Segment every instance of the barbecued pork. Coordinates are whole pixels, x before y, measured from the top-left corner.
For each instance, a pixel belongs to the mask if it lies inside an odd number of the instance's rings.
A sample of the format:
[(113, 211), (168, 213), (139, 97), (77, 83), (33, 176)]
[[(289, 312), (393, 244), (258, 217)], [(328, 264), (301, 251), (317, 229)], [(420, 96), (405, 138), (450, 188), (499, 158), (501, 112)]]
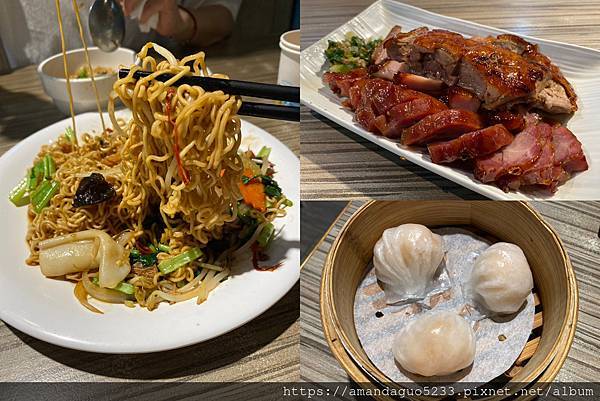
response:
[(523, 131), (517, 134), (511, 144), (492, 154), (476, 160), (474, 174), (477, 179), (485, 183), (496, 181), (501, 177), (507, 174), (516, 176), (521, 174), (532, 166), (538, 159), (542, 153), (543, 145), (540, 141), (539, 137), (548, 137), (551, 133), (551, 127), (546, 124), (539, 125), (531, 124), (526, 127)]
[(560, 166), (569, 174), (575, 172), (588, 170), (588, 164), (585, 156), (583, 152), (582, 145), (572, 132), (563, 126), (558, 126), (553, 129), (553, 134), (552, 143), (554, 148), (555, 158), (554, 156), (555, 165)]
[(530, 115), (527, 119), (527, 126), (521, 133), (517, 134), (514, 141), (503, 149), (487, 157), (476, 161), (475, 177), (484, 182), (494, 182), (505, 190), (516, 190), (523, 186), (542, 186), (553, 192), (575, 172), (587, 170), (588, 165), (580, 143), (568, 129), (559, 125), (553, 126), (539, 121)]
[(419, 28), (403, 34), (398, 27), (394, 27), (394, 35), (389, 35), (381, 44), (382, 48), (373, 59), (376, 64), (391, 60), (406, 63), (409, 72), (427, 77), (441, 80), (450, 86), (456, 85), (472, 92), (481, 100), (483, 108), (490, 110), (503, 106), (525, 103), (551, 113), (569, 113), (577, 110), (576, 97), (572, 87), (559, 70), (547, 57), (541, 54), (536, 46), (512, 35), (501, 35), (496, 38), (466, 38), (457, 33), (437, 29)]
[(505, 190), (515, 190), (525, 186), (541, 186), (553, 192), (575, 172), (587, 170), (588, 165), (580, 143), (570, 131), (558, 124), (542, 122), (540, 115), (526, 111), (533, 106), (554, 113), (577, 110), (575, 93), (558, 68), (533, 45), (513, 35), (469, 39), (452, 32), (422, 28), (404, 33), (396, 26), (373, 54), (373, 61), (379, 64), (345, 73), (326, 73), (323, 78), (335, 93), (347, 98), (342, 103), (355, 112), (355, 120), (368, 131), (394, 139), (401, 138), (402, 144), (410, 146), (427, 146), (433, 163), (449, 163), (459, 160), (473, 159), (474, 177), (485, 183), (492, 183)]
[(522, 186), (533, 185), (540, 185), (547, 186), (551, 185), (554, 180), (554, 148), (552, 144), (552, 129), (548, 124), (542, 123), (536, 126), (535, 131), (537, 134), (537, 140), (541, 150), (535, 162), (530, 166), (520, 169), (514, 169), (508, 172), (497, 180), (498, 185), (505, 190), (511, 189), (516, 190)]
[(466, 160), (481, 157), (490, 154), (511, 143), (513, 139), (513, 135), (501, 124), (497, 124), (483, 129), (464, 134), (455, 139), (448, 141), (428, 144), (428, 149), (432, 162), (437, 163), (449, 163), (458, 160)]

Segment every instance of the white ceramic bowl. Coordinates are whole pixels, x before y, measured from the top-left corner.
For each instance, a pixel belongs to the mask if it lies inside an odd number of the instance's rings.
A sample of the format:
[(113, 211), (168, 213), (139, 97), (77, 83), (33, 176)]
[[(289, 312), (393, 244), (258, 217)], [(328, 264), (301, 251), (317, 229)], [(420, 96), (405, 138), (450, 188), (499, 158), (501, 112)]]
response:
[[(100, 50), (96, 47), (90, 47), (88, 50), (91, 63), (93, 67), (99, 66), (112, 68), (115, 72), (109, 75), (104, 75), (95, 77), (102, 109), (106, 110), (110, 92), (116, 79), (119, 66), (124, 66), (128, 67), (135, 61), (136, 53), (132, 50), (124, 48), (119, 48), (113, 52), (107, 53)], [(70, 115), (67, 87), (64, 71), (62, 53), (59, 53), (43, 61), (38, 67), (38, 72), (46, 94), (52, 98), (58, 109), (66, 115)], [(76, 78), (70, 79), (74, 104), (74, 110), (76, 114), (88, 111), (96, 111), (97, 107), (91, 78)], [(83, 48), (67, 51), (67, 60), (71, 75), (85, 64), (85, 57)]]

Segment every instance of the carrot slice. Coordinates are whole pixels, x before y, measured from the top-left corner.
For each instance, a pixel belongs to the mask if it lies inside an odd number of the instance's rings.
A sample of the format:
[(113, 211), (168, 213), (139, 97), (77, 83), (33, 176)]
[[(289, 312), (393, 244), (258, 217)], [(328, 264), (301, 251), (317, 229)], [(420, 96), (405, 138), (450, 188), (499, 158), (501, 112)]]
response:
[(243, 175), (251, 180), (247, 184), (242, 183), (238, 184), (243, 197), (243, 201), (257, 210), (261, 212), (266, 211), (266, 198), (264, 190), (264, 186), (262, 182), (257, 179), (253, 179), (254, 175), (250, 169), (244, 169)]

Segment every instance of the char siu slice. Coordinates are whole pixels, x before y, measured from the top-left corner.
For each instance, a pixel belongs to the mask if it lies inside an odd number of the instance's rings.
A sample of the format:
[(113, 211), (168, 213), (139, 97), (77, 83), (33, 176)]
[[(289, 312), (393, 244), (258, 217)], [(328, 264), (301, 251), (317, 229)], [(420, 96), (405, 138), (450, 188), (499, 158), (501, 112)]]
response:
[(569, 173), (588, 170), (588, 164), (580, 142), (570, 130), (562, 126), (558, 126), (553, 129), (553, 133), (552, 142), (554, 147), (555, 159), (555, 165), (563, 167), (566, 172)]
[(464, 160), (476, 158), (490, 154), (511, 143), (513, 139), (513, 135), (501, 124), (496, 125), (462, 135), (455, 139), (449, 141), (433, 143), (428, 145), (428, 149), (432, 162), (437, 163), (449, 163), (458, 160)]
[(422, 145), (428, 143), (456, 137), (464, 133), (473, 131), (482, 128), (481, 120), (477, 114), (464, 110), (445, 110), (440, 112), (426, 117), (409, 128), (404, 130), (402, 134), (402, 143), (406, 145)]
[(495, 181), (506, 174), (519, 175), (530, 168), (538, 159), (542, 153), (543, 145), (539, 140), (540, 136), (544, 137), (548, 134), (540, 131), (550, 130), (551, 128), (546, 124), (541, 124), (537, 125), (530, 125), (521, 132), (517, 134), (511, 144), (492, 154), (476, 160), (474, 172), (475, 177), (482, 182), (487, 183)]
[(516, 190), (523, 186), (539, 185), (548, 186), (555, 180), (554, 161), (554, 147), (552, 143), (552, 129), (548, 124), (542, 123), (537, 125), (538, 141), (542, 148), (540, 155), (532, 166), (523, 170), (520, 174), (513, 174), (509, 173), (496, 180), (499, 187), (506, 191), (511, 190)]

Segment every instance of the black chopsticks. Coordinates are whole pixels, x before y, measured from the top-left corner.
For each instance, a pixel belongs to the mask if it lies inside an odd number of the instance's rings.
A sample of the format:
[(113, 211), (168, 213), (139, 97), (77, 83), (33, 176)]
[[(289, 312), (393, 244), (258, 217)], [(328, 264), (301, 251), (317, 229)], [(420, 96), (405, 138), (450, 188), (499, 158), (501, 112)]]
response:
[[(288, 102), (299, 103), (300, 99), (300, 92), (298, 87), (286, 86), (217, 78), (196, 76), (183, 76), (176, 81), (175, 85), (178, 86), (186, 84), (199, 86), (208, 91), (216, 91), (220, 90), (230, 95), (241, 96), (247, 96)], [(242, 115), (284, 120), (293, 121), (299, 121), (299, 106), (277, 105), (252, 102), (244, 102), (238, 113)], [(136, 71), (133, 78), (140, 79), (146, 77), (152, 72), (142, 71)], [(173, 77), (171, 74), (162, 74), (154, 79), (164, 82)], [(130, 69), (119, 69), (119, 78), (125, 78), (129, 73)]]

